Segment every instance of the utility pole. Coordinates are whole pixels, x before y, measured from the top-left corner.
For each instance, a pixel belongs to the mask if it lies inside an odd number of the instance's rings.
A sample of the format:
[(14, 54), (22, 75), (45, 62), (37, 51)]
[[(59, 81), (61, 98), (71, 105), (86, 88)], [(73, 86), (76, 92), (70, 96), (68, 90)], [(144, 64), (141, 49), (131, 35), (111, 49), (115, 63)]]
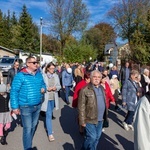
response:
[(41, 67), (42, 55), (42, 28), (43, 22), (43, 18), (41, 16), (40, 21), (40, 65)]

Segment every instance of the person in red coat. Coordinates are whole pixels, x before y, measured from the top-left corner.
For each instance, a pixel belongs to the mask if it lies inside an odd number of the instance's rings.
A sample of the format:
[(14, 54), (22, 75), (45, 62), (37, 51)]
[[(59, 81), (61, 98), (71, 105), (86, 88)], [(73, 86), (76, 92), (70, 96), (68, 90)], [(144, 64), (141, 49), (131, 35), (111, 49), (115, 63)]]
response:
[(104, 88), (106, 97), (106, 107), (109, 108), (110, 106), (110, 102), (115, 102), (115, 100), (113, 96), (109, 85), (106, 81), (107, 80), (107, 76), (104, 74), (102, 74), (102, 77), (101, 84)]
[(90, 82), (90, 74), (89, 73), (85, 73), (84, 75), (84, 79), (79, 82), (76, 86), (74, 92), (73, 98), (72, 107), (77, 108), (78, 102), (79, 91)]

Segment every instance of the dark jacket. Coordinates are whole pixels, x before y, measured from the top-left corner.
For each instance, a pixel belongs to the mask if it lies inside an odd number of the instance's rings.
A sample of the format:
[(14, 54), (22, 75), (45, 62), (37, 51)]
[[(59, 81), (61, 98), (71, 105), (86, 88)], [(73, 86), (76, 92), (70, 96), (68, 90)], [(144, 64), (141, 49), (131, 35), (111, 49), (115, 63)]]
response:
[[(15, 75), (15, 70), (16, 69), (12, 68), (10, 70), (9, 68), (7, 79), (7, 84), (10, 84), (11, 85)], [(17, 71), (18, 74), (19, 70), (19, 68)]]
[[(122, 67), (120, 71), (119, 78), (120, 81), (123, 82), (125, 81), (126, 77), (126, 67)], [(128, 67), (129, 71), (129, 75), (131, 70), (130, 67), (129, 69)]]
[(144, 95), (146, 92), (146, 87), (148, 84), (145, 80), (143, 73), (141, 76), (141, 81), (140, 81), (142, 85), (143, 91), (144, 89)]
[(118, 71), (116, 70), (111, 70), (109, 74), (109, 78), (111, 79), (113, 75), (117, 75), (117, 79), (118, 77)]
[[(93, 70), (97, 70), (100, 71), (100, 66), (98, 66), (96, 67), (96, 65), (93, 66)], [(97, 69), (96, 68), (97, 68)]]
[(0, 96), (0, 113), (7, 112), (9, 111), (9, 109), (8, 105), (10, 97), (9, 93), (7, 93), (7, 97), (6, 98), (1, 95)]
[[(82, 125), (87, 123), (96, 124), (98, 123), (98, 112), (97, 101), (95, 92), (91, 83), (90, 83), (82, 89), (79, 94), (78, 104), (79, 118), (79, 124)], [(104, 120), (107, 120), (108, 111), (106, 105), (106, 99), (104, 90), (102, 86), (99, 86), (103, 89), (102, 90), (104, 96), (105, 102), (105, 108), (104, 117), (103, 115)]]

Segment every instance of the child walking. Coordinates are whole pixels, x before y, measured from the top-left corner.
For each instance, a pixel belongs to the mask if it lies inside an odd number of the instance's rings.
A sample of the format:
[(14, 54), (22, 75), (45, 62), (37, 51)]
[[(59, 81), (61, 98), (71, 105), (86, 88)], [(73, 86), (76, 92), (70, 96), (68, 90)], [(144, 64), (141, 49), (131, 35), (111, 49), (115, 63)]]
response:
[(6, 138), (7, 134), (7, 130), (10, 128), (12, 119), (11, 116), (9, 108), (9, 102), (10, 96), (8, 92), (7, 94), (7, 88), (5, 84), (0, 84), (0, 143), (3, 145), (7, 145)]

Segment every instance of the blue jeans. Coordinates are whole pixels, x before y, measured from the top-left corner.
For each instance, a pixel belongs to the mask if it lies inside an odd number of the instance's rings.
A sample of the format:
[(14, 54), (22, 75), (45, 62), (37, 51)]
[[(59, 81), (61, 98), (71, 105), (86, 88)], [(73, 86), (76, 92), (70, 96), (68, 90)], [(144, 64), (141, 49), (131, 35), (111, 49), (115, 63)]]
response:
[(21, 106), (20, 109), (22, 122), (23, 128), (23, 142), (24, 150), (28, 150), (32, 149), (32, 142), (36, 127), (38, 122), (40, 110), (41, 110), (41, 104), (34, 106)]
[(48, 133), (48, 135), (51, 135), (52, 133), (52, 114), (54, 107), (54, 100), (49, 100), (47, 105), (46, 118), (46, 125)]
[(65, 96), (66, 102), (69, 102), (69, 95), (71, 88), (71, 86), (65, 86)]
[(134, 111), (128, 111), (126, 116), (124, 122), (126, 122), (126, 123), (131, 125), (133, 121)]
[(84, 142), (82, 148), (82, 150), (96, 150), (99, 140), (100, 137), (102, 132), (103, 121), (98, 121), (98, 124), (93, 124), (87, 123), (85, 129), (85, 137)]

